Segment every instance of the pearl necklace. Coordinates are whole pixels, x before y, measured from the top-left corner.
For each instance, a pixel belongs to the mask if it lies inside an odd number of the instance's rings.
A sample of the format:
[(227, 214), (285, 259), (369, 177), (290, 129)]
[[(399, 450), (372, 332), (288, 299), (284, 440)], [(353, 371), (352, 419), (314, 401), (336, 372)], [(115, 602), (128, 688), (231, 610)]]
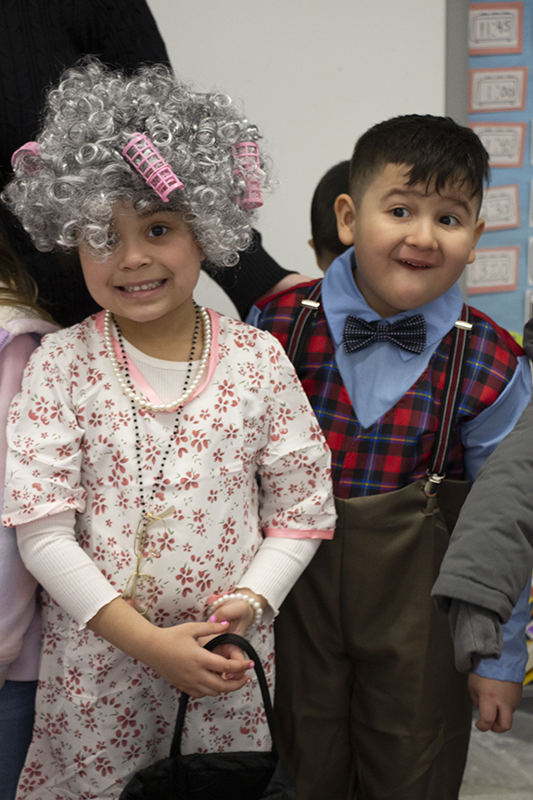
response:
[(192, 395), (196, 389), (203, 375), (210, 354), (211, 344), (211, 329), (209, 313), (202, 306), (196, 306), (200, 314), (202, 322), (204, 341), (199, 367), (194, 379), (178, 399), (168, 404), (153, 404), (136, 393), (130, 382), (128, 373), (121, 366), (115, 354), (112, 332), (113, 316), (109, 310), (105, 311), (104, 334), (105, 349), (110, 360), (113, 371), (124, 394), (142, 408), (156, 412), (173, 411), (184, 404)]

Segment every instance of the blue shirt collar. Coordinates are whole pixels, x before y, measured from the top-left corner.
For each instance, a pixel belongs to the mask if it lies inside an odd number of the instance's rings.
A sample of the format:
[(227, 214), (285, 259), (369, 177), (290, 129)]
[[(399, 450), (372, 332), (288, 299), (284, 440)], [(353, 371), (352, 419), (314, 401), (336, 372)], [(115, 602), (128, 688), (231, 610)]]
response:
[[(325, 313), (336, 347), (341, 344), (346, 317), (351, 314), (361, 318), (368, 322), (382, 319), (374, 310), (370, 308), (356, 285), (353, 275), (353, 268), (355, 264), (353, 247), (333, 261), (325, 274), (323, 282), (322, 294)], [(400, 319), (405, 319), (419, 313), (424, 315), (427, 330), (426, 347), (434, 349), (459, 318), (463, 303), (463, 299), (459, 287), (456, 282), (448, 291), (431, 302), (415, 309), (402, 312), (387, 318), (388, 322), (392, 323)], [(406, 362), (417, 355), (402, 349), (398, 352)], [(395, 346), (385, 342), (390, 348)]]

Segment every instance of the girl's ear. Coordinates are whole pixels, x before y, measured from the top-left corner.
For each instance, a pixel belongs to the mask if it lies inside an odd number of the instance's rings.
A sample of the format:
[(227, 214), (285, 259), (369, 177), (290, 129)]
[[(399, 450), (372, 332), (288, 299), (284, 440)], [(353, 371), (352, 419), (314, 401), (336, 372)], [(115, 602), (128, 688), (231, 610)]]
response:
[(195, 243), (200, 255), (200, 259), (202, 262), (206, 260), (207, 260), (207, 258), (204, 251), (195, 235), (194, 238)]
[(337, 197), (334, 204), (334, 208), (337, 220), (338, 237), (344, 245), (352, 245), (354, 242), (354, 232), (356, 212), (354, 203), (349, 194), (342, 194)]

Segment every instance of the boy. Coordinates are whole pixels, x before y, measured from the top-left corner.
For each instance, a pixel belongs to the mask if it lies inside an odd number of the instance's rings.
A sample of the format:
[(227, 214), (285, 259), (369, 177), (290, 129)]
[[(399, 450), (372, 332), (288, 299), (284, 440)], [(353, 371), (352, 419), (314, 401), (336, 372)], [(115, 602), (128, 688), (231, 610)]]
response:
[[(350, 194), (341, 194), (335, 202), (340, 241), (354, 247), (335, 260), (322, 281), (321, 303), (296, 365), (330, 447), (339, 521), (334, 540), (323, 544), (285, 603), (276, 632), (278, 671), (276, 701), (285, 747), (296, 770), (298, 800), (347, 800), (357, 791), (357, 800), (450, 800), (457, 797), (466, 758), (471, 716), (466, 677), (457, 673), (446, 618), (435, 610), (429, 595), (438, 570), (457, 511), (481, 463), (514, 424), (531, 396), (528, 361), (512, 338), (479, 312), (456, 327), (470, 330), (457, 408), (453, 414), (444, 472), (455, 480), (441, 482), (441, 474), (427, 477), (437, 439), (439, 409), (444, 405), (444, 386), (456, 323), (464, 313), (457, 281), (473, 253), (485, 223), (478, 217), (484, 182), (488, 177), (488, 156), (476, 134), (446, 118), (412, 115), (377, 124), (358, 140), (351, 162)], [(505, 727), (520, 696), (524, 656), (521, 650), (515, 661), (483, 666), (483, 674), (470, 677), (471, 694), (496, 716), (495, 726)], [(300, 286), (260, 302), (259, 325), (286, 343), (302, 302), (317, 283)]]

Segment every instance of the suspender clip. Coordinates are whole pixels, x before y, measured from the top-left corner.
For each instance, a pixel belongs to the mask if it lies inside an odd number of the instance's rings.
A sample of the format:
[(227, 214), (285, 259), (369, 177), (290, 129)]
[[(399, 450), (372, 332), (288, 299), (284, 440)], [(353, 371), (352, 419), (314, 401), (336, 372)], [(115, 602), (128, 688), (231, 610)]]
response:
[(436, 496), (440, 485), (442, 481), (445, 477), (445, 474), (431, 473), (428, 472), (428, 480), (424, 488), (424, 492), (426, 496), (431, 498)]
[(316, 310), (320, 308), (320, 302), (318, 302), (304, 298), (301, 302), (301, 305), (308, 308)]

